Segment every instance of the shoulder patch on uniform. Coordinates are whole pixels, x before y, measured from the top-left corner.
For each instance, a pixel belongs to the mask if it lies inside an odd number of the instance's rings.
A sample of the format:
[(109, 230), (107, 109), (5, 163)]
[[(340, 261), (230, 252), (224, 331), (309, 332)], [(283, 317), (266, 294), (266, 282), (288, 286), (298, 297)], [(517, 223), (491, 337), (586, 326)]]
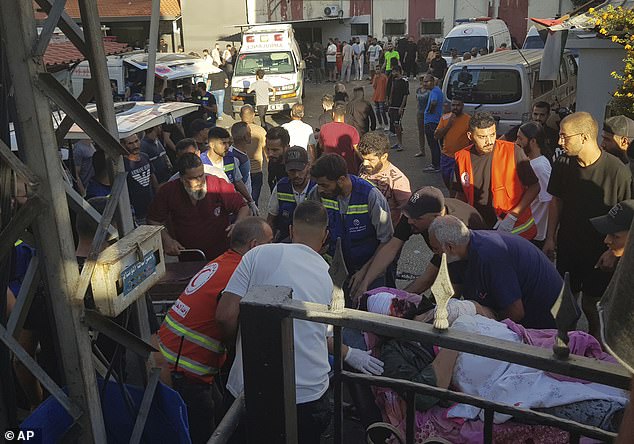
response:
[(219, 267), (218, 263), (214, 262), (207, 265), (200, 270), (190, 281), (184, 292), (186, 296), (187, 295), (191, 295), (199, 289), (213, 277), (217, 271)]

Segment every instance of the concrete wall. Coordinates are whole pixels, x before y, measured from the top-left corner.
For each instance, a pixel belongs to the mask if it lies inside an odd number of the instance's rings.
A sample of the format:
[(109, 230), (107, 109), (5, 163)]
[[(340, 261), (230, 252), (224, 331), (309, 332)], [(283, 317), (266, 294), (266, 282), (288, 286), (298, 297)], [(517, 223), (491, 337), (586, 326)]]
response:
[(246, 23), (246, 6), (245, 1), (237, 0), (196, 0), (181, 0), (184, 46), (186, 52), (195, 51), (201, 53), (204, 48), (211, 50), (216, 42), (221, 43), (221, 49), (226, 42), (222, 38), (236, 33), (241, 30), (232, 26)]
[(579, 64), (577, 86), (577, 95), (576, 110), (589, 112), (600, 123), (604, 121), (605, 107), (611, 99), (612, 94), (616, 89), (619, 83), (609, 74), (613, 71), (621, 71), (624, 66), (623, 60), (625, 53), (621, 47), (609, 48), (586, 48), (579, 48)]
[[(455, 19), (487, 16), (489, 4), (488, 0), (436, 0), (436, 18), (444, 18), (443, 26), (444, 30), (443, 34), (445, 35), (453, 28)], [(454, 15), (454, 9), (455, 11), (455, 18)]]
[[(409, 8), (408, 0), (374, 0), (373, 7), (373, 14), (372, 29), (373, 35), (380, 39), (385, 39), (388, 37), (383, 34), (383, 26), (384, 20), (407, 20), (408, 16)], [(406, 36), (410, 31), (406, 25), (405, 34)]]
[[(529, 0), (528, 17), (541, 18), (548, 18), (555, 17), (559, 12), (561, 7), (561, 15), (571, 12), (574, 8), (572, 4), (571, 0)], [(527, 29), (534, 24), (529, 20), (527, 25)]]

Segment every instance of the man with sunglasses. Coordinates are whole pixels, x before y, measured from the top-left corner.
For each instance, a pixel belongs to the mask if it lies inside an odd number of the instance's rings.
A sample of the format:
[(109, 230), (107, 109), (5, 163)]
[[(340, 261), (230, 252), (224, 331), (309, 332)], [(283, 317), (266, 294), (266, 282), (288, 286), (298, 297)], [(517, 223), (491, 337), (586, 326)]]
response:
[(610, 270), (616, 262), (613, 252), (605, 248), (602, 236), (593, 227), (589, 219), (606, 214), (617, 203), (631, 198), (632, 177), (629, 168), (614, 156), (602, 150), (597, 143), (598, 133), (598, 124), (589, 113), (577, 112), (565, 117), (560, 124), (559, 142), (565, 153), (554, 163), (547, 191), (553, 196), (549, 206), (548, 228), (543, 250), (553, 261), (557, 256), (557, 267), (562, 276), (569, 271), (573, 293), (583, 292), (582, 306), (589, 323), (589, 332), (596, 337), (600, 331), (596, 303), (604, 293), (611, 276)]

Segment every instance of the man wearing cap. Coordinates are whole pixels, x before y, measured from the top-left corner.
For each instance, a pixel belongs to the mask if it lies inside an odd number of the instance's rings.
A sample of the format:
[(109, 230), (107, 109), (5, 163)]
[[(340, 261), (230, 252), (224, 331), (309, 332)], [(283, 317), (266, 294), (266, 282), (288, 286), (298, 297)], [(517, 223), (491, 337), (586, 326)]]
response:
[(634, 214), (634, 200), (630, 199), (619, 203), (610, 209), (608, 213), (602, 216), (591, 218), (590, 221), (594, 227), (600, 234), (605, 235), (604, 242), (615, 257), (619, 258), (623, 256)]
[(633, 165), (630, 164), (630, 160), (627, 153), (628, 148), (634, 137), (634, 121), (623, 115), (619, 115), (606, 119), (603, 126), (601, 146), (604, 150), (620, 159), (625, 164), (629, 164), (632, 169)]
[(365, 264), (371, 259), (379, 245), (389, 241), (393, 233), (393, 228), (390, 216), (389, 204), (379, 190), (369, 182), (347, 172), (347, 166), (345, 160), (337, 154), (323, 154), (311, 167), (310, 173), (317, 185), (309, 194), (309, 199), (321, 201), (327, 209), (329, 218), (329, 233), (328, 254), (332, 257), (335, 252), (337, 238), (342, 238), (342, 250), (348, 273), (351, 275), (362, 269)]
[(472, 300), (494, 311), (496, 318), (501, 320), (507, 318), (528, 328), (556, 328), (551, 309), (561, 290), (563, 281), (556, 268), (538, 248), (526, 239), (507, 233), (488, 230), (472, 231), (461, 221), (453, 216), (442, 216), (436, 218), (429, 227), (429, 236), (433, 251), (439, 254), (446, 253), (448, 261), (467, 261), (464, 277), (463, 294), (464, 299)]
[[(367, 290), (370, 283), (382, 274), (413, 234), (420, 234), (431, 249), (428, 231), (430, 225), (434, 219), (440, 216), (451, 215), (456, 217), (460, 220), (470, 229), (479, 230), (487, 228), (480, 214), (471, 206), (455, 198), (445, 198), (442, 192), (437, 188), (430, 186), (425, 186), (412, 193), (409, 199), (402, 209), (402, 215), (394, 230), (394, 235), (388, 242), (380, 246), (376, 253), (365, 269), (365, 273), (352, 290), (353, 298), (358, 298)], [(441, 255), (435, 254), (430, 261), (422, 275), (405, 287), (408, 292), (420, 294), (428, 290), (436, 279), (440, 265)], [(464, 263), (452, 261), (449, 265), (450, 278), (454, 284), (459, 284), (463, 281)]]
[(281, 179), (272, 190), (269, 205), (267, 221), (273, 230), (275, 242), (286, 241), (289, 237), (289, 226), (292, 222), (293, 213), (296, 207), (305, 200), (307, 195), (315, 186), (315, 182), (310, 179), (310, 172), (308, 154), (304, 148), (299, 146), (294, 146), (287, 149), (284, 155), (284, 163), (288, 176)]

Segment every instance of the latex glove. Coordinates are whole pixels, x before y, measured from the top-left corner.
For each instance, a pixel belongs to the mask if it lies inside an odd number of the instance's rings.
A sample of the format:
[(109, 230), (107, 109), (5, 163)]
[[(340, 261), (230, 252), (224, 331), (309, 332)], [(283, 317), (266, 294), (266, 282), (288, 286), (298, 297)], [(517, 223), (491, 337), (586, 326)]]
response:
[(259, 210), (255, 202), (256, 201), (247, 202), (252, 214), (252, 215), (257, 217), (261, 214), (259, 214)]
[(370, 350), (366, 351), (349, 347), (348, 346), (348, 351), (344, 359), (346, 363), (355, 369), (365, 374), (381, 375), (383, 371), (384, 362), (372, 356)]
[(506, 216), (503, 220), (498, 220), (498, 221), (494, 227), (495, 230), (511, 233), (518, 218), (509, 213)]

